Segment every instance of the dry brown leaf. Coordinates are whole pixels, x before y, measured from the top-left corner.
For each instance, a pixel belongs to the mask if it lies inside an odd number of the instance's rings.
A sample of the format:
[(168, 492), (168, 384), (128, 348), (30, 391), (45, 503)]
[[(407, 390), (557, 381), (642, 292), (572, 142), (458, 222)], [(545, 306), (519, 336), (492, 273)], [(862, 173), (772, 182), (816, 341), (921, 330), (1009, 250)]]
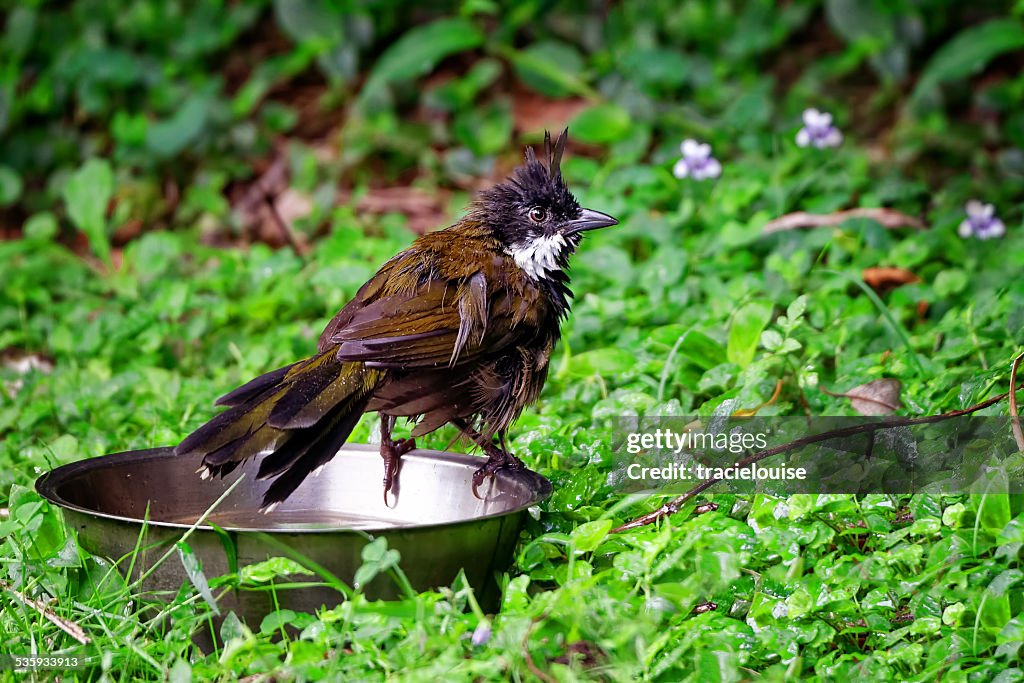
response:
[(853, 388), (844, 393), (833, 393), (821, 388), (825, 393), (831, 396), (849, 398), (852, 406), (859, 414), (867, 416), (875, 416), (891, 414), (901, 407), (900, 395), (901, 391), (901, 382), (896, 379), (887, 378), (875, 380)]
[(905, 284), (910, 284), (920, 282), (920, 278), (910, 271), (902, 268), (894, 267), (871, 267), (863, 270), (862, 275), (863, 281), (877, 291), (882, 290), (888, 291)]
[(889, 208), (879, 207), (877, 208), (857, 208), (826, 214), (816, 214), (805, 212), (798, 212), (790, 213), (768, 222), (762, 230), (762, 234), (768, 234), (801, 228), (836, 227), (848, 220), (856, 218), (864, 218), (874, 220), (880, 223), (883, 227), (891, 229), (903, 227), (910, 227), (918, 229), (926, 229), (926, 225), (920, 219)]

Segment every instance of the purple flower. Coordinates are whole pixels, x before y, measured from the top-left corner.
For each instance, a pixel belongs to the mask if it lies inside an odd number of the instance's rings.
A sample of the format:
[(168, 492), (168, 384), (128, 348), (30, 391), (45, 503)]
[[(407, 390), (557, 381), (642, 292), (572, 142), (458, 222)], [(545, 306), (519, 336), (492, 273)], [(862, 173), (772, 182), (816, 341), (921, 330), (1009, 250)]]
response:
[(796, 137), (797, 146), (804, 147), (812, 145), (820, 149), (840, 146), (843, 139), (842, 133), (832, 124), (832, 115), (812, 108), (804, 110), (802, 117), (805, 126), (799, 130)]
[(994, 213), (994, 206), (990, 204), (985, 204), (977, 200), (969, 200), (965, 207), (967, 218), (959, 225), (958, 234), (963, 238), (976, 237), (983, 240), (1001, 237), (1005, 234), (1005, 225)]
[(696, 180), (712, 179), (720, 176), (722, 169), (720, 162), (711, 156), (711, 148), (709, 144), (698, 142), (692, 139), (685, 139), (681, 145), (682, 158), (677, 161), (673, 169), (673, 174), (680, 179), (691, 177)]
[(488, 643), (491, 637), (492, 631), (490, 623), (486, 619), (479, 622), (472, 634), (471, 639), (472, 646), (478, 647)]

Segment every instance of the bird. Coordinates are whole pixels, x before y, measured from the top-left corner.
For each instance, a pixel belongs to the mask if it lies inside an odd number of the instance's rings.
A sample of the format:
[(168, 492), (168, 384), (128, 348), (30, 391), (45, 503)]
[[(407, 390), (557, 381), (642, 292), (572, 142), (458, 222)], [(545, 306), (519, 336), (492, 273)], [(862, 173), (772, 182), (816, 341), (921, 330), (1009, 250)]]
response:
[[(565, 128), (554, 142), (546, 131), (541, 159), (528, 145), (523, 161), (505, 180), (476, 194), (463, 217), (446, 229), (425, 233), (382, 266), (324, 328), (313, 355), (255, 378), (216, 400), (225, 409), (185, 438), (174, 448), (176, 456), (201, 457), (200, 477), (223, 477), (249, 459), (260, 458), (257, 480), (271, 480), (259, 509), (269, 513), (337, 454), (364, 413), (378, 412), (385, 505), (394, 489), (401, 456), (415, 448), (415, 439), (450, 424), (481, 449), (488, 459), (471, 477), (475, 496), (482, 482), (504, 468), (521, 469), (523, 463), (506, 448), (508, 430), (523, 410), (538, 398), (547, 376), (552, 352), (570, 308), (569, 261), (586, 232), (618, 224), (609, 214), (581, 207), (563, 179), (560, 166), (569, 133)], [(397, 419), (406, 417), (413, 426), (409, 438), (393, 438)]]

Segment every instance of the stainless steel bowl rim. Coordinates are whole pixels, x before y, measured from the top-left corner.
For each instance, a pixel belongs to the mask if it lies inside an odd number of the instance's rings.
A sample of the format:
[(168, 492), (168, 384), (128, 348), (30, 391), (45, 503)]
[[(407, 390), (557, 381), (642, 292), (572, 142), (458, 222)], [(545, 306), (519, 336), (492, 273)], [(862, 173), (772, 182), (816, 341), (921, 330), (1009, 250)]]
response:
[[(86, 515), (133, 524), (144, 524), (159, 527), (187, 530), (216, 531), (214, 527), (204, 524), (190, 524), (146, 519), (106, 513), (70, 502), (59, 495), (56, 490), (61, 483), (84, 471), (115, 467), (129, 460), (138, 463), (161, 458), (163, 447), (115, 453), (65, 464), (41, 475), (35, 482), (35, 490), (45, 500), (63, 509), (73, 510)], [(446, 527), (450, 528), (474, 524), (482, 520), (493, 519), (520, 513), (546, 500), (552, 494), (552, 486), (549, 480), (529, 469), (516, 472), (515, 476), (523, 478), (529, 483), (531, 490), (531, 499), (528, 503), (492, 514), (476, 516), (462, 520), (425, 524), (391, 525), (353, 529), (340, 527), (290, 528), (270, 528), (218, 526), (222, 531), (260, 533), (280, 535), (339, 533), (347, 533), (364, 536), (376, 533), (401, 531), (410, 532)], [(463, 466), (477, 467), (484, 460), (477, 456), (447, 452), (431, 451), (421, 452), (413, 451), (404, 455), (403, 459), (421, 458)], [(499, 471), (497, 477), (508, 476)]]

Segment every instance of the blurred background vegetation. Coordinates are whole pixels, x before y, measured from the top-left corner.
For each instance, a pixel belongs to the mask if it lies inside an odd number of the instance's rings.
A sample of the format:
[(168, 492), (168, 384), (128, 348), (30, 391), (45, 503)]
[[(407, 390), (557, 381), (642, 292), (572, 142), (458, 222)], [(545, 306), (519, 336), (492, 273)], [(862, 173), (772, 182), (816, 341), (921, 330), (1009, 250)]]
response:
[[(283, 239), (279, 232), (254, 228), (246, 191), (279, 160), (284, 161), (291, 188), (281, 207), (303, 241), (322, 234), (352, 206), (404, 212), (416, 229), (438, 226), (465, 201), (462, 193), (500, 177), (544, 127), (569, 123), (574, 139), (586, 152), (605, 145), (613, 162), (606, 175), (639, 160), (668, 161), (683, 137), (703, 138), (728, 155), (774, 156), (778, 136), (791, 134), (808, 102), (835, 113), (841, 127), (854, 131), (879, 169), (879, 188), (851, 187), (884, 200), (914, 201), (940, 181), (986, 186), (993, 172), (1015, 180), (1006, 190), (1019, 192), (1024, 171), (1021, 51), (1020, 2), (961, 3), (948, 0), (711, 1), (625, 3), (467, 0), (461, 3), (341, 2), (306, 0), (207, 2), (81, 0), (68, 3), (4, 2), (0, 66), (0, 227), (4, 235), (48, 234), (74, 245), (76, 227), (98, 255), (150, 229), (200, 225), (210, 240)], [(79, 213), (73, 180), (90, 158), (103, 160), (89, 171), (112, 178), (102, 227)], [(650, 197), (649, 209), (666, 208), (675, 198), (666, 188)], [(849, 199), (832, 193), (812, 208), (827, 209)], [(665, 180), (655, 175), (619, 181), (650, 186)], [(268, 188), (277, 196), (282, 180), (274, 174)], [(894, 172), (909, 169), (910, 179), (899, 182)], [(232, 214), (240, 202), (250, 211)]]
[[(609, 481), (610, 420), (616, 415), (845, 414), (857, 412), (840, 392), (882, 378), (895, 380), (901, 413), (930, 414), (961, 408), (1004, 390), (1024, 325), (1024, 1), (883, 0), (654, 0), (650, 2), (437, 2), (88, 0), (0, 2), (0, 491), (11, 491), (0, 527), (0, 580), (51, 604), (96, 637), (86, 678), (201, 680), (279, 669), (285, 677), (381, 678), (415, 667), (424, 675), (501, 680), (539, 670), (558, 679), (743, 680), (759, 673), (764, 679), (1021, 680), (1023, 527), (1021, 501), (1003, 496), (737, 496), (711, 493), (719, 511), (609, 537), (610, 526), (660, 505), (660, 497), (624, 508)], [(189, 648), (188, 634), (210, 614), (188, 585), (175, 600), (172, 619), (146, 621), (127, 588), (108, 585), (110, 564), (80, 552), (54, 512), (25, 487), (46, 467), (105, 453), (174, 443), (210, 416), (212, 399), (251, 377), (309, 354), (323, 325), (380, 265), (422, 231), (448, 226), (477, 190), (502, 178), (545, 131), (567, 125), (572, 143), (563, 170), (582, 203), (617, 216), (623, 224), (586, 240), (573, 262), (574, 307), (541, 402), (518, 421), (511, 447), (557, 487), (520, 549), (499, 614), (485, 618), (458, 586), (382, 607), (361, 599), (317, 615), (282, 615), (262, 625), (229, 624), (227, 652), (206, 657)], [(76, 645), (31, 609), (0, 609), (4, 653), (24, 650), (45, 637), (55, 650)], [(724, 170), (714, 182), (675, 178), (672, 171), (686, 137), (710, 143)], [(794, 140), (807, 108), (831, 112), (845, 140), (838, 149), (799, 148)], [(967, 200), (990, 202), (1006, 225), (1006, 238), (983, 241), (957, 236)], [(798, 210), (823, 214), (881, 206), (899, 214), (864, 213), (809, 230), (766, 230), (771, 221)], [(284, 622), (303, 630), (302, 638), (275, 640)], [(444, 447), (453, 434), (443, 433), (424, 445)]]

